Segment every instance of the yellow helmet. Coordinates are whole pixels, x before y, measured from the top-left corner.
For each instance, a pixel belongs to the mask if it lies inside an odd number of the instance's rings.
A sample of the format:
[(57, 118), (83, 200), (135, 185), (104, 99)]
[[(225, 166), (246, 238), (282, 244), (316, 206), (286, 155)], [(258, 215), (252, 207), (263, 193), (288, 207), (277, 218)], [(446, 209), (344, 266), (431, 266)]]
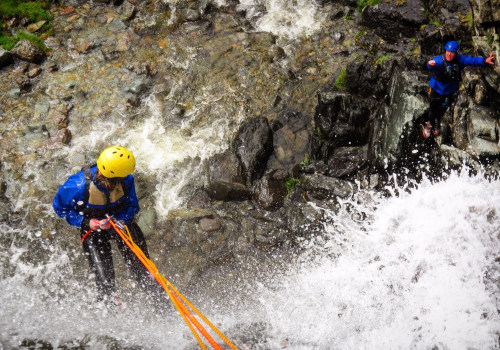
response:
[(119, 177), (124, 177), (130, 174), (134, 171), (135, 167), (135, 158), (131, 151), (123, 147), (117, 146), (113, 146), (104, 150), (100, 155), (97, 161), (97, 166), (99, 170), (104, 176), (108, 178)]

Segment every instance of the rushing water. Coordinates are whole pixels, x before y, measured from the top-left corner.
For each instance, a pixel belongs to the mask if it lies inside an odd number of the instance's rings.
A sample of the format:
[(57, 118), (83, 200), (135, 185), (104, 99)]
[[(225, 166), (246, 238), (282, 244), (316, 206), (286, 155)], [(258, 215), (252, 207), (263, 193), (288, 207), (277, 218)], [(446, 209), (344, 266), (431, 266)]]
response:
[[(325, 224), (326, 239), (316, 241), (311, 246), (313, 261), (299, 266), (274, 290), (262, 293), (262, 306), (266, 308), (266, 318), (281, 335), (289, 340), (291, 349), (432, 349), (498, 349), (500, 332), (499, 302), (500, 254), (500, 182), (488, 182), (480, 177), (470, 178), (464, 175), (455, 175), (445, 181), (434, 184), (424, 183), (410, 193), (402, 192), (398, 197), (379, 199), (373, 208), (353, 205), (360, 211), (368, 211), (368, 219), (361, 223), (348, 219), (348, 214), (334, 217), (331, 224)], [(337, 259), (331, 259), (332, 254), (341, 254)]]
[(307, 36), (319, 31), (323, 20), (325, 19), (325, 15), (321, 13), (315, 1), (311, 0), (296, 0), (292, 1), (284, 0), (241, 0), (239, 8), (247, 11), (247, 19), (257, 18), (256, 25), (256, 30), (269, 32), (281, 37), (289, 39), (293, 39), (303, 35)]
[[(500, 229), (500, 183), (460, 174), (438, 183), (423, 182), (410, 191), (400, 191), (397, 196), (348, 201), (342, 204), (341, 210), (324, 223), (324, 232), (303, 244), (308, 248), (303, 256), (279, 279), (272, 281), (247, 281), (249, 287), (256, 291), (242, 305), (232, 302), (232, 295), (206, 295), (201, 307), (213, 322), (221, 323), (221, 327), (241, 348), (272, 349), (431, 349), (498, 349), (500, 322), (498, 311), (500, 295), (499, 285)], [(37, 238), (37, 231), (16, 231), (3, 225), (1, 294), (0, 344), (4, 349), (15, 348), (26, 339), (42, 340), (52, 345), (85, 344), (91, 348), (103, 348), (117, 343), (120, 347), (135, 346), (146, 349), (176, 349), (193, 345), (193, 339), (180, 317), (173, 311), (158, 316), (153, 308), (143, 307), (134, 300), (145, 296), (123, 294), (124, 307), (112, 312), (102, 305), (93, 303), (93, 289), (84, 285), (88, 277), (76, 267), (83, 262), (77, 243), (66, 250)], [(34, 261), (30, 255), (32, 248), (47, 253)]]

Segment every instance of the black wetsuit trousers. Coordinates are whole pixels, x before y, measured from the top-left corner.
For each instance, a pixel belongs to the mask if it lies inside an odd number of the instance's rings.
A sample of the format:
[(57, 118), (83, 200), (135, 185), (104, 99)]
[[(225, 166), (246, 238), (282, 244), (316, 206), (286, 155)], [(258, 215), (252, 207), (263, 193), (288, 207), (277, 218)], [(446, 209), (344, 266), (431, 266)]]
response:
[(440, 123), (443, 116), (452, 103), (455, 94), (441, 95), (431, 88), (429, 93), (430, 103), (428, 117), (428, 122), (435, 128), (439, 128)]
[[(112, 256), (111, 240), (115, 240), (117, 246), (131, 275), (144, 290), (148, 291), (153, 290), (157, 290), (156, 282), (144, 266), (121, 238), (117, 234), (114, 230), (103, 230), (99, 231), (93, 231), (87, 236), (83, 242), (83, 248), (88, 260), (91, 270), (95, 275), (98, 292), (98, 299), (101, 300), (106, 296), (110, 296), (113, 292), (115, 288), (115, 275)], [(141, 249), (149, 259), (149, 254), (144, 236), (139, 226), (135, 223), (131, 223), (128, 227), (133, 240)], [(81, 229), (82, 238), (86, 232)]]

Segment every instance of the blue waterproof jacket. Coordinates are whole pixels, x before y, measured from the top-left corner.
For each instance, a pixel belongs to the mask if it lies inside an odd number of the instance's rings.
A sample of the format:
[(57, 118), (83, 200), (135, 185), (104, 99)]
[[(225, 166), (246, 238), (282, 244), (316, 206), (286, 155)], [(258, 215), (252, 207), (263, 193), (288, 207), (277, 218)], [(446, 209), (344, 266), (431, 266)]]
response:
[(456, 64), (461, 71), (465, 66), (484, 66), (486, 65), (484, 57), (474, 57), (463, 55), (457, 54), (456, 58), (451, 62), (445, 63), (442, 56), (437, 56), (433, 59), (437, 64), (433, 67), (427, 64), (428, 68), (433, 74), (430, 80), (430, 87), (434, 90), (441, 95), (448, 95), (457, 92), (459, 89), (459, 81), (442, 81), (446, 79), (439, 79), (445, 73), (444, 71), (447, 65)]
[[(53, 200), (53, 207), (55, 211), (60, 217), (65, 218), (70, 225), (81, 227), (85, 216), (84, 212), (79, 208), (85, 205), (91, 209), (106, 209), (106, 205), (100, 206), (91, 206), (85, 202), (85, 196), (86, 188), (84, 170), (81, 171), (69, 177), (65, 183), (59, 187), (58, 191)], [(134, 178), (131, 174), (124, 178), (125, 196), (115, 203), (110, 203), (110, 210), (118, 206), (122, 209), (117, 212), (113, 212), (115, 219), (119, 220), (128, 225), (132, 221), (134, 217), (140, 210), (138, 201), (135, 190)], [(95, 177), (97, 166), (93, 166), (91, 169), (92, 180), (97, 187), (103, 192), (109, 192), (97, 184), (96, 184)]]

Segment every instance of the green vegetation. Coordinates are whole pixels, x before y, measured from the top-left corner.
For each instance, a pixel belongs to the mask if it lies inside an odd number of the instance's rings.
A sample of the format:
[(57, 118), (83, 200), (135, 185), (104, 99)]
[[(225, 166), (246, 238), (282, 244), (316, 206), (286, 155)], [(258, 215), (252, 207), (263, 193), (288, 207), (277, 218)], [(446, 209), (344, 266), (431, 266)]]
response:
[(300, 179), (294, 178), (295, 177), (290, 177), (286, 180), (285, 185), (285, 187), (287, 191), (286, 199), (288, 200), (290, 194), (293, 188), (300, 184)]
[(376, 65), (381, 63), (387, 60), (392, 56), (390, 55), (384, 55), (386, 56), (382, 56), (376, 59), (375, 64)]
[(367, 34), (367, 30), (364, 28), (358, 30), (354, 37), (356, 39), (361, 37)]
[(50, 1), (34, 1), (12, 0), (2, 0), (0, 3), (0, 16), (2, 20), (7, 19), (12, 17), (27, 18), (32, 22), (35, 22), (43, 20), (51, 20), (51, 15), (47, 10), (50, 5)]
[(346, 69), (344, 68), (341, 72), (336, 80), (334, 85), (338, 88), (344, 90), (346, 89)]
[(344, 16), (343, 19), (347, 21), (348, 20), (353, 20), (354, 18), (352, 14), (348, 14)]
[(319, 137), (322, 138), (323, 136), (323, 134), (320, 127), (318, 125), (316, 128), (316, 132)]
[(375, 4), (380, 4), (381, 0), (360, 0), (357, 5), (357, 9), (360, 11), (362, 11), (365, 7), (370, 6), (377, 5)]
[(468, 24), (468, 26), (471, 30), (473, 27), (474, 22), (473, 17), (473, 12), (474, 11), (470, 10), (467, 15), (465, 19), (465, 23), (466, 21)]
[(494, 38), (492, 34), (491, 36), (491, 34), (487, 32), (486, 34), (487, 42), (489, 46), (493, 46), (492, 45), (494, 41)]
[(0, 45), (6, 50), (11, 50), (14, 45), (19, 41), (24, 40), (28, 40), (34, 43), (44, 51), (48, 49), (45, 45), (42, 39), (41, 39), (35, 35), (23, 31), (19, 31), (15, 36), (0, 36)]
[(304, 156), (304, 160), (299, 164), (303, 167), (309, 165), (311, 163), (311, 159), (309, 155), (309, 154), (306, 153)]
[[(52, 17), (49, 11), (50, 4), (50, 0), (24, 1), (26, 0), (0, 0), (0, 46), (9, 51), (19, 40), (28, 40), (34, 43), (43, 50), (48, 50), (43, 43), (42, 38), (52, 34), (52, 30), (50, 20)], [(14, 25), (21, 20), (28, 20), (26, 24), (47, 21), (36, 31), (43, 34), (30, 34), (23, 31), (24, 27), (15, 29)]]

